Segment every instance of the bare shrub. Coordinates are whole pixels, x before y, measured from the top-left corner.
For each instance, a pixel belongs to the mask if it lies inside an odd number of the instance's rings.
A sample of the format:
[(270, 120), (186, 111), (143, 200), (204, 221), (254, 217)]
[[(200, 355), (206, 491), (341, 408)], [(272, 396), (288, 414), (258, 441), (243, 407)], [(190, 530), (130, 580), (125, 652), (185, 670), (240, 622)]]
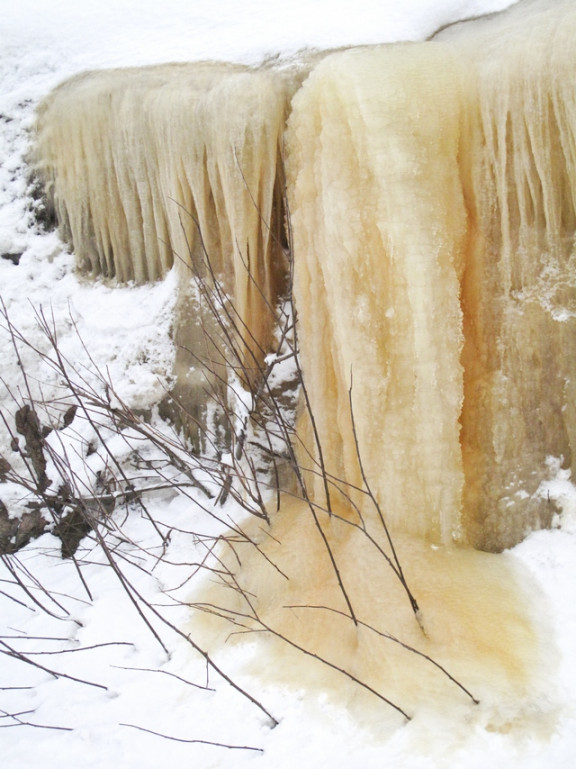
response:
[[(5, 306), (0, 313), (24, 377), (24, 387), (16, 394), (4, 383), (14, 405), (13, 414), (0, 413), (19, 463), (2, 460), (0, 482), (21, 490), (21, 504), (41, 523), (31, 536), (47, 531), (61, 539), (61, 556), (72, 560), (88, 600), (94, 599), (82, 570), (98, 549), (156, 642), (168, 654), (170, 634), (184, 640), (212, 671), (241, 693), (275, 725), (279, 720), (258, 698), (237, 683), (215, 662), (209, 650), (171, 618), (172, 609), (186, 607), (194, 578), (209, 575), (239, 595), (242, 610), (195, 601), (192, 608), (223, 617), (234, 631), (262, 632), (321, 662), (409, 719), (412, 714), (346, 665), (338, 665), (270, 625), (259, 610), (258, 597), (245, 588), (223, 551), (233, 554), (239, 566), (242, 547), (267, 557), (242, 521), (256, 519), (273, 539), (273, 516), (282, 515), (283, 499), (296, 499), (305, 505), (346, 606), (345, 612), (330, 606), (304, 605), (321, 622), (325, 612), (336, 612), (357, 630), (363, 628), (424, 659), (475, 702), (476, 698), (445, 669), (421, 651), (365, 622), (358, 614), (328, 532), (331, 520), (363, 537), (364, 548), (377, 553), (401, 585), (422, 634), (426, 626), (417, 601), (408, 584), (382, 511), (364, 472), (358, 443), (356, 449), (364, 487), (353, 489), (327, 472), (299, 358), (290, 268), (288, 286), (277, 307), (268, 305), (276, 329), (274, 350), (259, 349), (224, 291), (205, 251), (205, 266), (190, 273), (190, 281), (211, 313), (211, 326), (204, 331), (212, 367), (206, 382), (207, 397), (218, 418), (200, 424), (185, 402), (174, 401), (185, 422), (192, 419), (201, 433), (204, 452), (191, 445), (185, 434), (159, 419), (145, 419), (124, 401), (108, 376), (91, 357), (88, 343), (82, 342), (89, 363), (87, 367), (65, 358), (53, 317), (39, 308), (35, 318), (47, 345), (40, 350), (15, 328)], [(2, 558), (14, 585), (42, 611), (49, 611), (53, 596), (21, 564), (15, 550), (30, 538), (12, 539), (15, 547), (3, 546)], [(178, 529), (150, 511), (150, 502), (158, 493), (185, 497), (195, 512), (195, 518), (215, 525)], [(173, 569), (175, 583), (165, 586), (166, 606), (155, 605), (128, 576), (126, 564)], [(21, 351), (25, 348), (54, 371), (61, 385), (61, 397), (49, 403), (35, 397)], [(146, 519), (154, 536), (146, 545), (132, 540), (125, 523), (135, 514)], [(301, 446), (295, 427), (298, 410), (306, 410), (313, 429), (316, 450)], [(178, 534), (194, 544), (193, 555), (186, 563), (172, 561), (171, 539)], [(360, 493), (375, 510), (381, 533), (372, 532), (354, 501)], [(0, 640), (0, 651), (33, 666), (38, 662)], [(325, 498), (317, 500), (311, 492), (312, 481), (320, 475)], [(232, 499), (239, 514), (233, 519), (228, 510)], [(304, 468), (298, 458), (303, 450), (310, 460)], [(353, 515), (341, 515), (342, 503), (353, 511)], [(9, 511), (3, 504), (0, 515), (10, 521)], [(50, 668), (53, 676), (66, 675)]]

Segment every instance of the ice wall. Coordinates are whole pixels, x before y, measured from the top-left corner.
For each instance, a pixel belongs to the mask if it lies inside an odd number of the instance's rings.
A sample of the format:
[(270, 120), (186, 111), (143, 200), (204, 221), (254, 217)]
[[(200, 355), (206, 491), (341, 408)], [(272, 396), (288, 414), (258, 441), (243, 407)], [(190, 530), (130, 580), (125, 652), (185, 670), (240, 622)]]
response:
[[(512, 546), (533, 529), (550, 524), (555, 507), (537, 490), (550, 471), (547, 456), (559, 457), (566, 467), (573, 466), (576, 311), (574, 256), (576, 156), (574, 87), (576, 12), (572, 3), (527, 2), (491, 19), (456, 26), (431, 43), (345, 51), (324, 60), (294, 98), (288, 133), (288, 158), (303, 366), (327, 471), (351, 485), (362, 486), (352, 433), (348, 391), (353, 380), (352, 405), (360, 455), (370, 484), (392, 526), (443, 541), (458, 538), (490, 551)], [(310, 420), (301, 427), (310, 451), (314, 446)], [(323, 499), (322, 484), (316, 479), (317, 497)]]
[[(391, 526), (439, 542), (464, 541), (494, 551), (517, 543), (530, 529), (549, 525), (555, 507), (538, 492), (552, 456), (572, 468), (575, 433), (576, 334), (575, 255), (576, 106), (572, 76), (576, 63), (576, 10), (569, 0), (525, 0), (502, 14), (449, 28), (431, 42), (351, 49), (308, 59), (299, 72), (280, 67), (253, 69), (223, 64), (175, 65), (83, 75), (59, 87), (40, 109), (37, 158), (62, 226), (85, 270), (126, 280), (155, 280), (177, 261), (205, 275), (204, 248), (238, 312), (245, 366), (250, 369), (270, 343), (272, 303), (285, 275), (283, 219), (284, 156), (292, 226), (300, 350), (311, 411), (300, 418), (298, 446), (317, 505), (350, 502), (368, 516), (362, 471)], [(206, 381), (214, 372), (214, 350), (209, 350), (214, 317), (183, 287), (175, 335), (180, 346), (192, 352), (177, 359), (177, 381), (196, 419), (203, 419)]]
[(466, 480), (463, 499), (464, 525), (473, 544), (488, 549), (498, 549), (517, 543), (527, 531), (549, 524), (555, 507), (535, 492), (547, 473), (546, 456), (561, 457), (565, 467), (574, 467), (576, 360), (576, 283), (575, 262), (576, 106), (573, 76), (576, 65), (576, 9), (571, 2), (525, 2), (496, 18), (471, 25), (460, 25), (443, 36), (466, 65), (460, 161), (470, 223), (470, 238), (462, 287), (462, 305), (464, 313), (464, 404), (462, 416), (462, 454)]

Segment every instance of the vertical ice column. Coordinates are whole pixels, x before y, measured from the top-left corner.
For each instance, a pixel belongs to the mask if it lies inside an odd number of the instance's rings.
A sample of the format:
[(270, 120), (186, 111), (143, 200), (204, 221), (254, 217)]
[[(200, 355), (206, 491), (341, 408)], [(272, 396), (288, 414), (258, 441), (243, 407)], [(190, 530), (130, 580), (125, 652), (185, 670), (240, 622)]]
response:
[[(328, 473), (341, 480), (343, 492), (351, 492), (345, 484), (362, 485), (352, 429), (348, 395), (351, 382), (354, 421), (363, 467), (389, 523), (399, 529), (439, 541), (449, 542), (458, 531), (463, 478), (458, 423), (463, 397), (462, 371), (459, 358), (462, 344), (462, 321), (458, 294), (467, 223), (457, 161), (460, 124), (460, 80), (457, 62), (442, 44), (407, 45), (350, 50), (324, 59), (294, 98), (287, 136), (289, 197), (293, 230), (299, 334), (305, 379)], [(308, 449), (314, 453), (309, 420), (299, 428)], [(322, 482), (315, 480), (315, 498), (322, 503)], [(332, 498), (341, 503), (344, 497), (332, 487)]]

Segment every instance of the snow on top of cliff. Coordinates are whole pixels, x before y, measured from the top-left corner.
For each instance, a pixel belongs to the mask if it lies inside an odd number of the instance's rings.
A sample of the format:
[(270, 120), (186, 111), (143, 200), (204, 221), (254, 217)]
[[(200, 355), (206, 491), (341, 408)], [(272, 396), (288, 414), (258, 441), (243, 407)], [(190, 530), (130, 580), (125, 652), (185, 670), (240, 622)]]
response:
[(403, 0), (361, 0), (352, 4), (347, 0), (292, 0), (286, 3), (275, 0), (248, 0), (240, 4), (231, 0), (208, 0), (148, 2), (137, 0), (120, 0), (113, 2), (58, 0), (21, 0), (17, 3), (3, 3), (0, 22), (2, 45), (0, 67), (5, 95), (12, 90), (32, 98), (67, 75), (84, 69), (206, 59), (255, 63), (268, 56), (293, 53), (305, 47), (322, 48), (403, 40), (422, 40), (449, 22), (504, 8), (512, 4), (510, 0)]

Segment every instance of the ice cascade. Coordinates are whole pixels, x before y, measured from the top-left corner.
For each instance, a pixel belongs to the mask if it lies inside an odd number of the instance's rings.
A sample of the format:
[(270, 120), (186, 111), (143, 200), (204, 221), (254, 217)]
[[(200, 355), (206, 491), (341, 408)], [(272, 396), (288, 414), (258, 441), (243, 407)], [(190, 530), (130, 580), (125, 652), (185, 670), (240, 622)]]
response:
[[(429, 42), (357, 48), (321, 55), (301, 66), (245, 67), (211, 62), (83, 74), (59, 86), (39, 109), (36, 161), (65, 237), (73, 244), (80, 269), (125, 281), (156, 280), (178, 263), (183, 285), (175, 336), (196, 358), (177, 362), (178, 380), (198, 420), (205, 409), (203, 377), (210, 375), (210, 354), (203, 349), (208, 321), (186, 287), (189, 270), (205, 271), (205, 257), (234, 304), (247, 370), (255, 370), (272, 343), (271, 309), (284, 287), (287, 273), (285, 219), (290, 211), (299, 340), (304, 378), (311, 406), (298, 425), (303, 465), (316, 469), (320, 443), (324, 470), (334, 480), (330, 495), (361, 507), (353, 488), (363, 486), (362, 469), (392, 528), (436, 543), (464, 542), (494, 552), (519, 542), (529, 530), (550, 525), (555, 507), (538, 492), (553, 457), (572, 468), (576, 425), (576, 254), (576, 102), (572, 77), (576, 64), (576, 10), (573, 3), (526, 0), (501, 15), (453, 26)], [(313, 494), (324, 505), (325, 486), (318, 481)]]

